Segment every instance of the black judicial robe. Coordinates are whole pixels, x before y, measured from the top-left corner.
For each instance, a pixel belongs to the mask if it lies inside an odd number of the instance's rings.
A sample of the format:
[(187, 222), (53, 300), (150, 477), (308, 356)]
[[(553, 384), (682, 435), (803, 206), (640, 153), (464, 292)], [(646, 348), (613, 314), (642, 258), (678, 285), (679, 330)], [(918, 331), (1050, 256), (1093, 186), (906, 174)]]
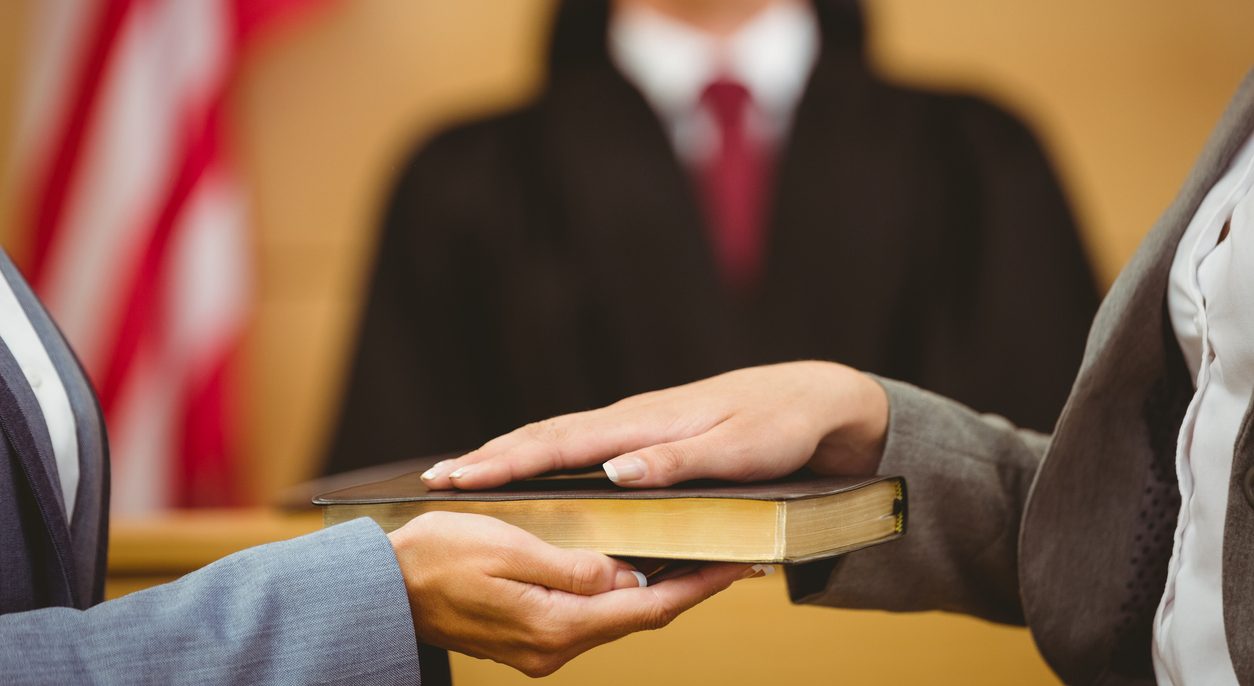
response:
[(861, 11), (848, 0), (816, 0), (822, 35), (821, 53), (776, 164), (762, 282), (751, 294), (731, 294), (720, 281), (693, 182), (674, 154), (660, 120), (606, 56), (607, 2), (576, 0), (560, 6), (551, 49), (547, 86), (524, 107), (451, 128), (411, 157), (395, 188), (385, 221), (339, 420), (325, 467), (331, 473), (429, 453), (465, 449), (531, 420), (606, 404), (638, 392), (679, 384), (744, 366), (807, 358), (832, 360), (911, 382), (1036, 429), (1051, 429), (1077, 369), (1098, 296), (1073, 220), (1054, 174), (1031, 133), (1015, 118), (980, 98), (903, 87), (881, 79), (866, 61)]

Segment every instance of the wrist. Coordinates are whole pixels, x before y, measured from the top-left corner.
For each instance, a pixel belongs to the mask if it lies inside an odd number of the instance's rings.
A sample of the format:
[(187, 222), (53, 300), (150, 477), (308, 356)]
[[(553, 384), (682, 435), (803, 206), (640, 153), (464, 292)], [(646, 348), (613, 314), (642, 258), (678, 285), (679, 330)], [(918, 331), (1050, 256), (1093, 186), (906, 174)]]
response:
[(418, 559), (422, 548), (417, 544), (420, 537), (415, 530), (420, 525), (412, 519), (409, 523), (388, 533), (387, 536), (400, 567), (401, 574), (411, 606), (415, 605), (421, 583), (420, 575), (426, 567)]
[(851, 436), (851, 442), (857, 446), (860, 455), (863, 459), (862, 472), (869, 474), (877, 472), (882, 459), (886, 442), (890, 409), (888, 395), (882, 384), (869, 374), (850, 369), (849, 371), (858, 378), (857, 387), (853, 400), (857, 409), (850, 415), (855, 417), (848, 430)]
[(823, 365), (821, 372), (829, 399), (825, 406), (825, 424), (822, 428), (821, 439), (814, 458), (809, 466), (820, 473), (873, 474), (878, 470), (886, 441), (889, 412), (889, 401), (885, 389), (874, 377), (853, 368), (835, 363), (817, 363)]

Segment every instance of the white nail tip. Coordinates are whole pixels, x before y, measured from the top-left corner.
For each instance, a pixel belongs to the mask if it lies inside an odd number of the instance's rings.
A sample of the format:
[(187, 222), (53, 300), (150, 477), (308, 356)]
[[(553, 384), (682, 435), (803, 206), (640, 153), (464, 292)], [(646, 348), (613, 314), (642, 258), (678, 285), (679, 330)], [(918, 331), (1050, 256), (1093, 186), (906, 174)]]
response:
[(648, 580), (646, 576), (642, 573), (638, 571), (631, 571), (631, 574), (635, 577), (639, 587), (643, 588), (648, 586)]
[[(603, 469), (610, 480), (616, 484), (619, 480), (619, 475), (615, 467), (608, 462), (603, 464)], [(644, 586), (643, 582), (641, 585)]]
[(751, 573), (760, 573), (764, 576), (769, 576), (775, 573), (775, 569), (772, 565), (755, 564), (751, 569)]
[(469, 468), (463, 467), (456, 470), (449, 475), (451, 479), (455, 479), (463, 477), (468, 472)]
[(435, 478), (437, 474), (437, 470), (435, 468), (431, 468), (421, 474), (420, 478), (423, 480), (430, 480)]

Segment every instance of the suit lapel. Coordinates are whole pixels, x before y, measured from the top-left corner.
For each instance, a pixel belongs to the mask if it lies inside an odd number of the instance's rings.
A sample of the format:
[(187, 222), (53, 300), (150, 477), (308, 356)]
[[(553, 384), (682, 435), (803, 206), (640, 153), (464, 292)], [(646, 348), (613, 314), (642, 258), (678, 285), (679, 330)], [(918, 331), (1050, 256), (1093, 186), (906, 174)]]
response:
[(1136, 562), (1139, 546), (1130, 534), (1137, 529), (1146, 475), (1150, 473), (1162, 426), (1153, 426), (1145, 417), (1164, 381), (1173, 378), (1172, 356), (1178, 354), (1165, 334), (1164, 301), (1169, 270), (1179, 239), (1199, 204), (1254, 127), (1254, 73), (1246, 80), (1184, 187), (1112, 287), (1094, 322), (1080, 372), (1029, 497), (1020, 539), (1020, 571), (1025, 612), (1042, 653), (1067, 682), (1091, 682), (1108, 671), (1129, 592), (1126, 586), (1129, 561)]
[(605, 62), (580, 68), (568, 67), (562, 72), (541, 104), (540, 123), (555, 197), (560, 198), (579, 262), (596, 270), (583, 273), (583, 282), (593, 285), (589, 298), (600, 299), (608, 318), (609, 337), (625, 352), (623, 379), (640, 380), (640, 391), (697, 371), (698, 377), (730, 368), (746, 357), (735, 307), (720, 282), (691, 181), (674, 154), (660, 122), (641, 95)]
[[(915, 244), (925, 242), (919, 230), (903, 237), (898, 228), (912, 225), (883, 204), (881, 195), (860, 191), (869, 187), (893, 187), (904, 183), (895, 152), (917, 139), (910, 123), (879, 111), (877, 119), (869, 105), (884, 96), (856, 49), (825, 45), (796, 111), (789, 136), (779, 151), (768, 223), (764, 276), (759, 293), (751, 304), (749, 329), (756, 361), (810, 358), (820, 350), (825, 357), (880, 374), (906, 373), (888, 366), (893, 344), (891, 337), (851, 336), (844, 330), (854, 322), (863, 331), (891, 331), (908, 287), (918, 275), (911, 273), (909, 254)], [(925, 204), (924, 191), (912, 189), (911, 207)]]
[(79, 479), (76, 497), (76, 507), (69, 523), (77, 597), (80, 603), (98, 601), (102, 598), (107, 546), (107, 515), (109, 482), (106, 438), (102, 413), (82, 367), (58, 329), (7, 255), (0, 251), (0, 271), (11, 286), (19, 302), (48, 353), (66, 391), (74, 417), (79, 457)]
[(60, 604), (75, 604), (76, 595), (73, 577), (73, 555), (53, 451), (47, 428), (34, 393), (27, 382), (19, 364), (4, 341), (0, 339), (0, 429), (9, 443), (30, 488), (37, 508), (45, 526), (55, 558), (50, 576), (62, 582), (61, 592), (65, 597), (55, 599)]

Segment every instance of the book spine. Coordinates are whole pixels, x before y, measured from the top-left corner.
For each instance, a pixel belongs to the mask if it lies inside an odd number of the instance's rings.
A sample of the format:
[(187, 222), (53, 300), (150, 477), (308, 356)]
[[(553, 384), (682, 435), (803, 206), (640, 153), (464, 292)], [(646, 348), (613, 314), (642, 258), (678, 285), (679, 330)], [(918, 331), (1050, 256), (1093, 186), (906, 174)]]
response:
[(895, 532), (899, 534), (904, 534), (906, 529), (906, 505), (905, 482), (902, 478), (895, 479), (896, 497), (893, 504), (893, 512), (895, 516)]
[(773, 559), (780, 560), (784, 559), (787, 540), (788, 525), (787, 518), (788, 508), (784, 502), (776, 502), (776, 523), (774, 541), (774, 550)]

